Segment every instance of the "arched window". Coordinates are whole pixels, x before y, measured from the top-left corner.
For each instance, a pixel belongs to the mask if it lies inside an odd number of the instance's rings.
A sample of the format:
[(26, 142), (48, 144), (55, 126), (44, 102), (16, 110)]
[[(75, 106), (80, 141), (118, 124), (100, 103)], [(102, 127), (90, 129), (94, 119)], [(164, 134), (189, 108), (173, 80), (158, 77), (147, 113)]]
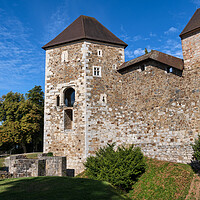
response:
[(75, 90), (73, 88), (69, 88), (65, 90), (64, 93), (64, 104), (68, 107), (73, 107), (75, 100)]

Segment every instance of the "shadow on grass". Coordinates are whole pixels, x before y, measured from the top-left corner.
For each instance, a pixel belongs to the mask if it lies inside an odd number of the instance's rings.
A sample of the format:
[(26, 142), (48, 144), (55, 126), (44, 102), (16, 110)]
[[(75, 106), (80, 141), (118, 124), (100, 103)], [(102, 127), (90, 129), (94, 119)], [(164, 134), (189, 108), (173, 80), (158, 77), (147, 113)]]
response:
[(58, 177), (34, 177), (30, 178), (24, 178), (12, 179), (0, 180), (0, 199), (19, 200), (51, 200), (93, 200), (116, 200), (127, 199), (122, 195), (117, 192), (111, 185), (106, 182), (97, 181), (88, 179), (80, 178)]
[(189, 164), (192, 168), (194, 172), (195, 173), (199, 175), (200, 177), (200, 162), (195, 160), (192, 160), (190, 164), (189, 162)]

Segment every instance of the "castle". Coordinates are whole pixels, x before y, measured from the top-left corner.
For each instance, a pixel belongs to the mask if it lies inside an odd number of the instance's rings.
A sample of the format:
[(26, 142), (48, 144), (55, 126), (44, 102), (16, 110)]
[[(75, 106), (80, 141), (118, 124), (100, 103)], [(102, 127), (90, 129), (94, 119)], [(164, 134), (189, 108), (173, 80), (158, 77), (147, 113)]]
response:
[(127, 145), (134, 144), (140, 147), (146, 156), (158, 159), (185, 163), (190, 162), (192, 155), (191, 144), (200, 132), (200, 18), (200, 9), (198, 9), (180, 35), (182, 43), (183, 55), (184, 60), (153, 50), (149, 53), (129, 61), (125, 63), (124, 56), (124, 50), (128, 45), (118, 38), (94, 18), (85, 16), (81, 16), (77, 19), (55, 38), (43, 47), (46, 51), (45, 102), (44, 152), (52, 152), (57, 156), (67, 156), (67, 169), (75, 169), (76, 175), (84, 170), (83, 163), (89, 155), (93, 155), (98, 148), (114, 142), (118, 145)]

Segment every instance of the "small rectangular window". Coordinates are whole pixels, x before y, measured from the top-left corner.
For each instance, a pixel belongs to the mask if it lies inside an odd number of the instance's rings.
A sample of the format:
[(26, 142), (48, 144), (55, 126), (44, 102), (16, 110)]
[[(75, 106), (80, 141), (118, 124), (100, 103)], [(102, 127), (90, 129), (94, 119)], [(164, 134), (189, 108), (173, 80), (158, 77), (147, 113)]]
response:
[(102, 50), (97, 49), (99, 50), (97, 50), (97, 55), (101, 57), (102, 55)]
[(93, 76), (100, 77), (101, 77), (101, 67), (97, 66), (94, 66), (93, 69)]
[(64, 112), (64, 129), (72, 129), (73, 115), (73, 109), (66, 109)]
[(63, 51), (61, 57), (61, 61), (63, 62), (67, 62), (68, 60), (68, 51)]
[(117, 69), (117, 64), (113, 64), (113, 68), (112, 66), (113, 70), (115, 70)]
[(171, 67), (169, 68), (167, 68), (167, 73), (172, 73), (173, 72), (173, 68)]

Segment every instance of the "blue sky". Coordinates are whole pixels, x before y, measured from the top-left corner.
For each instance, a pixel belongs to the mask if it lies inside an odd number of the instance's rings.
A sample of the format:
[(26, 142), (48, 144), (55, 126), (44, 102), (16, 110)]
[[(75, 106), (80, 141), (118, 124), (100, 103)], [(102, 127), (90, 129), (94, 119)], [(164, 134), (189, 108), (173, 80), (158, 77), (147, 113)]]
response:
[(99, 1), (91, 0), (0, 0), (0, 97), (10, 91), (24, 93), (31, 89), (36, 85), (41, 85), (44, 91), (45, 52), (41, 47), (56, 36), (72, 22), (81, 15), (85, 15), (94, 17), (121, 39), (129, 45), (125, 51), (125, 55), (126, 61), (142, 55), (146, 47), (149, 50), (154, 49), (182, 58), (181, 42), (179, 35), (197, 8), (200, 8), (200, 0), (169, 0), (165, 1), (155, 0), (97, 0)]

